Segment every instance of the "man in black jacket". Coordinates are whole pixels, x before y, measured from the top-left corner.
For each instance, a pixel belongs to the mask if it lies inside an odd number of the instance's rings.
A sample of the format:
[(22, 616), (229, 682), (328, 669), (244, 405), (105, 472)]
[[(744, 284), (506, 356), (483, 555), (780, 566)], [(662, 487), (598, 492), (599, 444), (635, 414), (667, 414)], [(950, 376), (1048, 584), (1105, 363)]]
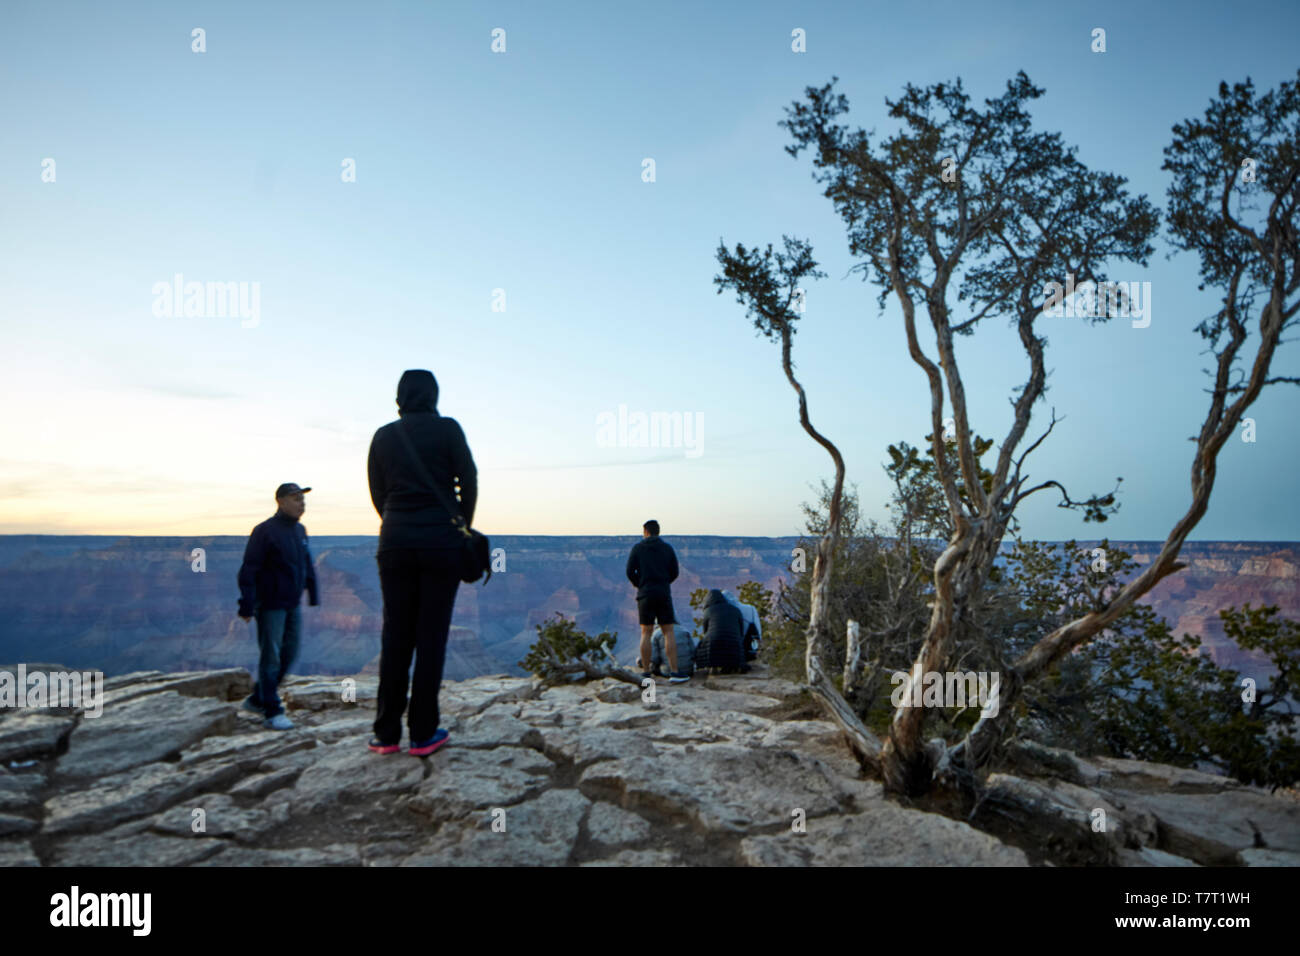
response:
[(675, 553), (671, 546), (659, 538), (659, 523), (652, 519), (643, 524), (643, 540), (632, 547), (625, 570), (629, 581), (638, 588), (636, 594), (641, 635), (639, 665), (643, 678), (653, 678), (650, 668), (652, 631), (656, 622), (660, 625), (671, 670), (670, 682), (679, 683), (689, 680), (691, 676), (679, 670), (674, 630), (675, 617), (671, 600), (671, 582), (678, 578), (679, 568)]
[(303, 589), (308, 590), (310, 606), (318, 606), (318, 587), (305, 529), (299, 521), (305, 510), (304, 494), (312, 489), (285, 482), (276, 489), (277, 513), (253, 528), (247, 543), (238, 579), (240, 589), (239, 616), (246, 621), (256, 616), (260, 652), (257, 683), (252, 694), (244, 703), (245, 709), (264, 714), (266, 727), (279, 730), (289, 730), (294, 726), (284, 714), (277, 690), (298, 655), (301, 630), (300, 602)]
[[(377, 555), (384, 604), (377, 715), (369, 750), (386, 755), (400, 750), (403, 714), (407, 709), (410, 684), (408, 723), (411, 755), (427, 756), (447, 742), (448, 731), (438, 728), (440, 716), (438, 700), (455, 597), (460, 581), (458, 565), (463, 535), (420, 471), (424, 471), (454, 504), (457, 482), (460, 490), (459, 512), (468, 529), (472, 521), (477, 499), (476, 468), (463, 431), (455, 419), (437, 413), (438, 386), (431, 371), (406, 370), (396, 389), (400, 419), (377, 429), (370, 446), (368, 469), (371, 499), (382, 520)], [(396, 428), (405, 431), (423, 467), (416, 464)]]

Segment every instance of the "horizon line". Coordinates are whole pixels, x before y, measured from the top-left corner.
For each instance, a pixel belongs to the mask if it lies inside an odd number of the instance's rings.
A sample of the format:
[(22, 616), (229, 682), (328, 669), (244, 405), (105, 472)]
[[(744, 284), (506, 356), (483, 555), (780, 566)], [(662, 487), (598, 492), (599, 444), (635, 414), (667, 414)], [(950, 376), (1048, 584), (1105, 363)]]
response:
[[(185, 539), (226, 537), (247, 539), (249, 533), (197, 533), (192, 535), (55, 532), (0, 532), (0, 538), (168, 538)], [(577, 532), (557, 533), (494, 532), (488, 537), (605, 537), (614, 538), (641, 537), (636, 533)], [(816, 539), (817, 535), (802, 533), (779, 535), (701, 533), (689, 532), (677, 532), (672, 534), (661, 533), (660, 537), (764, 538), (773, 540), (785, 538), (801, 538)], [(1253, 539), (1189, 538), (1183, 543), (1228, 544), (1287, 544), (1300, 545), (1300, 539)], [(1024, 538), (1023, 540), (1056, 543), (1070, 540), (1086, 542), (1106, 540), (1143, 543), (1164, 543), (1165, 538), (1124, 538), (1103, 536), (1053, 539)], [(324, 533), (310, 536), (314, 539), (329, 538), (368, 538), (378, 541), (378, 534)], [(1016, 541), (1014, 536), (1003, 537), (1003, 543)], [(919, 538), (917, 540), (944, 541), (940, 538)], [(861, 534), (847, 537), (867, 538), (871, 536)], [(880, 535), (887, 540), (896, 536)]]

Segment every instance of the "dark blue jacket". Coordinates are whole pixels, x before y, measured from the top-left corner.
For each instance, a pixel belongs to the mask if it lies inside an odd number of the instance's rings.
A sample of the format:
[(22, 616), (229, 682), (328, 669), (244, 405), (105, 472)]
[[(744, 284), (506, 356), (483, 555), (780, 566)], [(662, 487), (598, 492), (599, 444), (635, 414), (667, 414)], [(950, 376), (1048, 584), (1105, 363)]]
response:
[(650, 595), (670, 595), (670, 583), (678, 578), (679, 568), (674, 550), (656, 534), (637, 543), (630, 552), (626, 568), (628, 581), (637, 586), (636, 598), (641, 598)]
[(252, 616), (259, 605), (262, 609), (285, 609), (298, 607), (304, 587), (308, 591), (312, 607), (319, 604), (316, 576), (308, 546), (306, 531), (298, 519), (277, 514), (254, 527), (248, 540), (238, 578), (240, 590), (239, 609), (240, 616)]

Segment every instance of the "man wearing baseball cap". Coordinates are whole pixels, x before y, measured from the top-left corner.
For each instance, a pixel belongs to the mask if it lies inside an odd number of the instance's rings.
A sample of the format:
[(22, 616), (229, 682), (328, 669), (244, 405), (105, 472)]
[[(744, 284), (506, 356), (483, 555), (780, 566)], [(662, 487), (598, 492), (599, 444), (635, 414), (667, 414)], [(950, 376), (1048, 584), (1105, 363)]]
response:
[(246, 621), (256, 616), (260, 654), (257, 679), (252, 695), (243, 703), (243, 708), (263, 715), (265, 727), (278, 730), (292, 729), (293, 725), (284, 712), (277, 690), (297, 657), (301, 632), (300, 601), (304, 587), (308, 592), (311, 606), (319, 606), (317, 582), (305, 530), (299, 520), (306, 509), (304, 496), (311, 488), (302, 488), (295, 483), (283, 483), (276, 489), (277, 513), (255, 526), (250, 535), (238, 577), (240, 591), (239, 616)]

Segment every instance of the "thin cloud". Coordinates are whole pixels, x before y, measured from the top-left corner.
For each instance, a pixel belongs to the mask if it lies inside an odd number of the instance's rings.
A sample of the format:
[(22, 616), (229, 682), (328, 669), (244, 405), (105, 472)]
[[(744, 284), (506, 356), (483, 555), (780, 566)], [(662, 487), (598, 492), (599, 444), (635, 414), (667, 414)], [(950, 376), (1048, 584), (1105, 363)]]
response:
[(131, 387), (175, 397), (203, 400), (213, 400), (220, 401), (244, 398), (243, 394), (196, 384), (167, 382), (157, 383), (145, 382), (141, 383), (126, 383)]

